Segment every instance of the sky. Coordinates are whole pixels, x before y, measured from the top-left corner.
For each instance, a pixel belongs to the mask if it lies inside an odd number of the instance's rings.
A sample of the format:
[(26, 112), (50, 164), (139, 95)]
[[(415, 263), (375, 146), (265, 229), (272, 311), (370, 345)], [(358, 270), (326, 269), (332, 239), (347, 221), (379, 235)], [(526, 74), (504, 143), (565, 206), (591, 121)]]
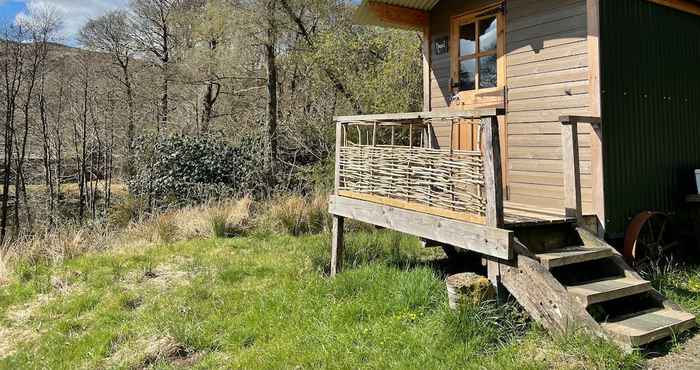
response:
[(65, 43), (75, 45), (77, 34), (81, 27), (86, 23), (88, 19), (96, 17), (110, 10), (127, 6), (129, 0), (0, 0), (0, 24), (11, 22), (17, 17), (26, 12), (28, 8), (35, 6), (49, 5), (55, 8), (61, 14), (64, 24), (64, 32), (63, 38)]

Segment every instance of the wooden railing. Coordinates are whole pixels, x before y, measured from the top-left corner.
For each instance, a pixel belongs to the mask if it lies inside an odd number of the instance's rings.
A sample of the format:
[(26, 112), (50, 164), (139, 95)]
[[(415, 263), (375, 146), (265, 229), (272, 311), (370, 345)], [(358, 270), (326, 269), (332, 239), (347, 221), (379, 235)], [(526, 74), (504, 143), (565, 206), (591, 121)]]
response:
[[(336, 195), (363, 200), (467, 222), (498, 227), (503, 226), (503, 204), (500, 145), (497, 115), (502, 113), (496, 110), (483, 110), (472, 112), (432, 112), (336, 117)], [(439, 122), (453, 125), (466, 124), (478, 125), (481, 136), (481, 147), (476, 150), (459, 150), (451, 145), (447, 148), (437, 148), (432, 126)]]

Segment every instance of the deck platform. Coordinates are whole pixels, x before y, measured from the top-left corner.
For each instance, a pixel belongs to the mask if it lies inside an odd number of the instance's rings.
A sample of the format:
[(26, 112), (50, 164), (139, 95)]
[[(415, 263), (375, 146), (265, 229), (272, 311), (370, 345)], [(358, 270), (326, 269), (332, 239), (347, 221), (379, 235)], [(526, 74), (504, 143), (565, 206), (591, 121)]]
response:
[(507, 201), (504, 201), (504, 221), (506, 227), (534, 226), (540, 225), (561, 223), (576, 222), (576, 217), (566, 217), (563, 209), (557, 209), (545, 208), (524, 204)]

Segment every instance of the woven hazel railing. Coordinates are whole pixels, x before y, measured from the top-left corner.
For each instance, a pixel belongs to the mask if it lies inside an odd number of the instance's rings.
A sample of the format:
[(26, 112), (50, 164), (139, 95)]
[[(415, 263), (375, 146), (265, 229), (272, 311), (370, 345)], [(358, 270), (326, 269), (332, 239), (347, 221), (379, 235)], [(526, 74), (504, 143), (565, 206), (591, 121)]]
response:
[(484, 217), (486, 210), (486, 202), (483, 192), (483, 162), (481, 153), (477, 151), (463, 151), (434, 149), (422, 147), (367, 145), (349, 145), (340, 148), (340, 179), (339, 190), (356, 194), (362, 194), (404, 201), (411, 204), (465, 214), (477, 217)]
[[(439, 111), (334, 117), (336, 132), (335, 195), (428, 214), (435, 216), (498, 228), (504, 225), (500, 139), (498, 117), (506, 113), (500, 108), (485, 108), (473, 111)], [(451, 127), (449, 140), (441, 149), (435, 136), (434, 126)], [(462, 134), (472, 132), (471, 140)], [(362, 212), (358, 208), (352, 212)], [(457, 150), (463, 147), (470, 150)]]

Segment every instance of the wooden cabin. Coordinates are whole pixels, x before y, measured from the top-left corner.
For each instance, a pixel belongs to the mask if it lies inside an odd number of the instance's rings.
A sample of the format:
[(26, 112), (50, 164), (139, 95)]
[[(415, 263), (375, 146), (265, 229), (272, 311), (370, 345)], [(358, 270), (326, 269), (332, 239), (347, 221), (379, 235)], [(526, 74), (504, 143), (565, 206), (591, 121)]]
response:
[[(335, 275), (342, 263), (344, 218), (349, 218), (419, 236), (429, 244), (479, 253), (487, 262), (489, 277), (499, 289), (507, 289), (544, 327), (561, 332), (579, 326), (633, 348), (683, 331), (695, 325), (695, 318), (661, 296), (631, 268), (607, 240), (620, 239), (635, 214), (647, 210), (670, 211), (678, 207), (694, 185), (694, 170), (700, 163), (700, 2), (681, 0), (364, 0), (357, 10), (356, 21), (361, 24), (412, 30), (423, 34), (423, 112), (337, 117), (335, 194), (329, 205), (334, 220), (331, 271)], [(602, 319), (589, 312), (606, 312)]]

